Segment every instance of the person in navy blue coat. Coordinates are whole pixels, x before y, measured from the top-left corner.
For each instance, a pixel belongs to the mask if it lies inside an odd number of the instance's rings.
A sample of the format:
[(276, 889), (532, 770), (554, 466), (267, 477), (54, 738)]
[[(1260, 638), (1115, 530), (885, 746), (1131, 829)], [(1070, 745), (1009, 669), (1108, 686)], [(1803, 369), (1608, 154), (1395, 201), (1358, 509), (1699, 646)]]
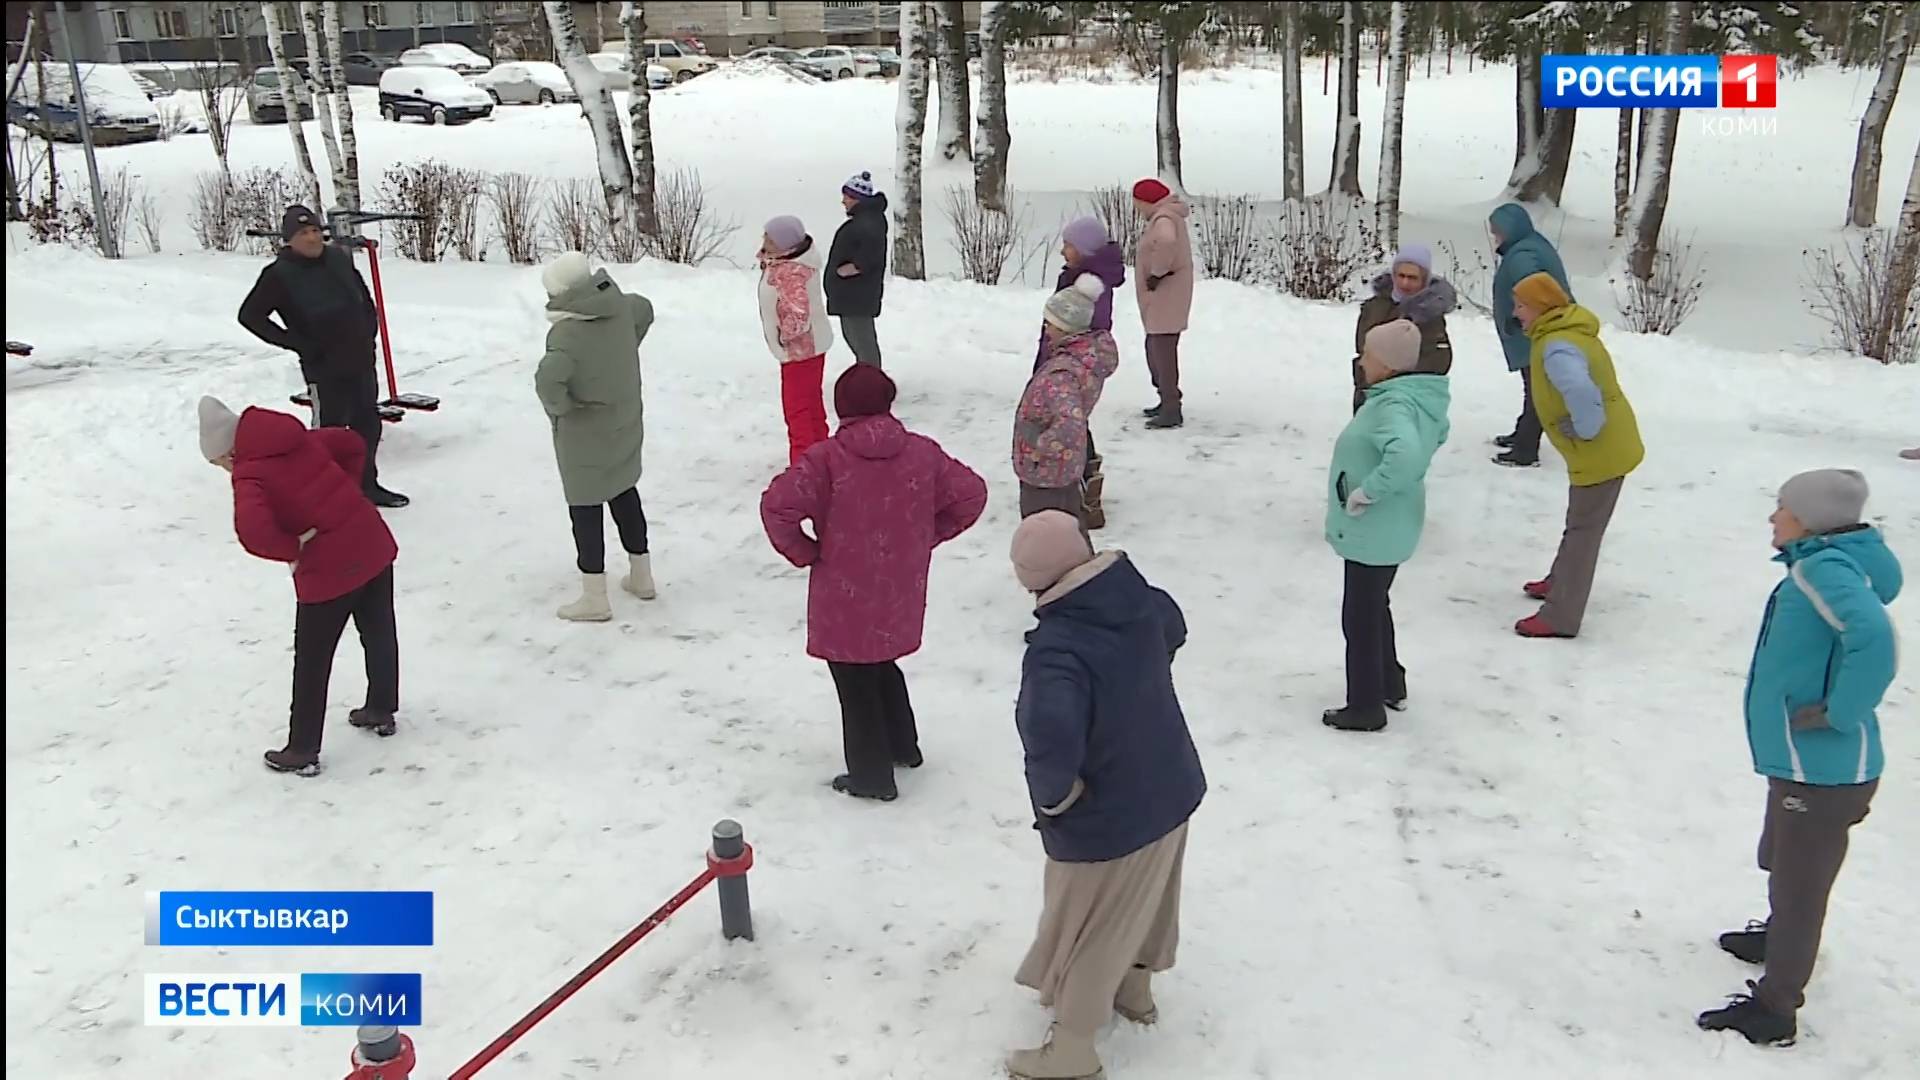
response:
[(1013, 1076), (1041, 1080), (1093, 1076), (1101, 1069), (1094, 1037), (1111, 1012), (1143, 1025), (1157, 1021), (1149, 976), (1173, 966), (1177, 942), (1180, 881), (1189, 820), (1207, 791), (1205, 777), (1173, 685), (1171, 666), (1188, 633), (1182, 613), (1168, 594), (1150, 585), (1123, 552), (1094, 555), (1073, 516), (1053, 509), (1025, 518), (1014, 536), (1012, 554), (1019, 582), (1038, 597), (1037, 626), (1029, 632), (1016, 718), (1024, 749), (1027, 786), (1047, 859), (1043, 909), (1036, 939), (1015, 978), (1038, 992), (1056, 1016), (1046, 1044), (1013, 1054), (1008, 1063)]

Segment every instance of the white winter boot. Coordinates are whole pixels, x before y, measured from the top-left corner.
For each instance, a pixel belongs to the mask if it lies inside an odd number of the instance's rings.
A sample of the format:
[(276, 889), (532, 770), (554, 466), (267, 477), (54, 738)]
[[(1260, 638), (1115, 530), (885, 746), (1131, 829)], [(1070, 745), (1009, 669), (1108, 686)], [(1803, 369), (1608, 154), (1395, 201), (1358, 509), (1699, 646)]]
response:
[(579, 599), (558, 609), (557, 614), (561, 619), (571, 621), (609, 621), (612, 617), (607, 591), (606, 575), (602, 574), (582, 574), (582, 591)]
[(629, 554), (630, 573), (622, 579), (621, 588), (643, 600), (653, 600), (656, 596), (656, 589), (651, 569), (650, 554)]

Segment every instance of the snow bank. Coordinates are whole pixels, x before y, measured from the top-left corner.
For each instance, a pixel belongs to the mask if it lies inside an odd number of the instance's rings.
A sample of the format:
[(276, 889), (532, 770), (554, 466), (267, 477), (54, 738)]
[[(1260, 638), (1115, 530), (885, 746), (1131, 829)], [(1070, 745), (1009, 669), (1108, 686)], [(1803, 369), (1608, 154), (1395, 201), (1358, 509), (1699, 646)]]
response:
[(681, 94), (707, 92), (723, 87), (730, 89), (760, 87), (770, 90), (786, 90), (796, 84), (810, 86), (820, 86), (823, 82), (795, 70), (791, 66), (765, 58), (753, 58), (723, 64), (713, 71), (699, 76), (680, 87)]

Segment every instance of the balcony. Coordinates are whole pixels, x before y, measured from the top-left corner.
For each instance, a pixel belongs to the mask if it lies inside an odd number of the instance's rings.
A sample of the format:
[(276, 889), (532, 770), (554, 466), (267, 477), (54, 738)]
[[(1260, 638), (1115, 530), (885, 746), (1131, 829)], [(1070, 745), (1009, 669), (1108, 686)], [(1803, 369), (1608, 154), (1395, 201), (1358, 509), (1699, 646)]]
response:
[(897, 32), (899, 25), (899, 3), (847, 2), (827, 2), (824, 12), (824, 30), (829, 35), (868, 34), (878, 32)]

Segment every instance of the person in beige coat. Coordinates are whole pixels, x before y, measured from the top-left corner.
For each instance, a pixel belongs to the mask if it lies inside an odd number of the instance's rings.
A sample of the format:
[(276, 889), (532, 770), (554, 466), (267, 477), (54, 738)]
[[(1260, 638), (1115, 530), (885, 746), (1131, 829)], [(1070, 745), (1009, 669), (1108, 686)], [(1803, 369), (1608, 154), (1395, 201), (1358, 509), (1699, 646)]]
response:
[(1181, 428), (1184, 420), (1179, 378), (1178, 343), (1189, 322), (1194, 292), (1194, 265), (1188, 221), (1189, 206), (1164, 183), (1148, 177), (1133, 186), (1133, 199), (1148, 223), (1138, 243), (1135, 280), (1137, 299), (1145, 334), (1145, 348), (1150, 375), (1160, 400), (1145, 412), (1150, 430)]

